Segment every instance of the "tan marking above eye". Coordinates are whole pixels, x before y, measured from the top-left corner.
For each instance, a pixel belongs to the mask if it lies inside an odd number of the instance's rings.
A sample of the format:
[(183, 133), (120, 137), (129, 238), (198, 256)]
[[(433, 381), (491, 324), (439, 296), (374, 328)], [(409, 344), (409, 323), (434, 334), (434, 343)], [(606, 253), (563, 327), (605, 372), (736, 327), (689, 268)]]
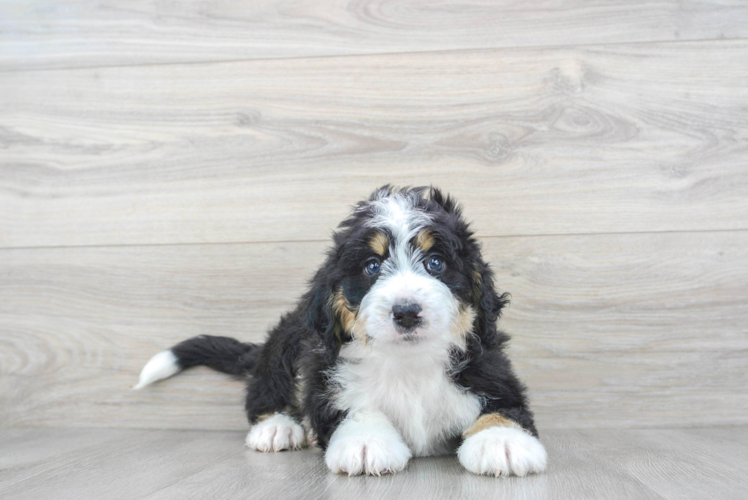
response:
[(483, 430), (493, 427), (507, 427), (524, 430), (519, 424), (497, 413), (490, 413), (482, 416), (474, 422), (472, 426), (467, 429), (463, 432), (463, 438), (465, 439)]
[(380, 232), (376, 232), (371, 238), (369, 242), (370, 247), (376, 254), (380, 256), (384, 256), (388, 248), (389, 244), (389, 239), (385, 234)]
[(429, 251), (433, 246), (435, 242), (433, 235), (430, 230), (426, 229), (420, 231), (416, 237), (416, 245), (424, 252)]

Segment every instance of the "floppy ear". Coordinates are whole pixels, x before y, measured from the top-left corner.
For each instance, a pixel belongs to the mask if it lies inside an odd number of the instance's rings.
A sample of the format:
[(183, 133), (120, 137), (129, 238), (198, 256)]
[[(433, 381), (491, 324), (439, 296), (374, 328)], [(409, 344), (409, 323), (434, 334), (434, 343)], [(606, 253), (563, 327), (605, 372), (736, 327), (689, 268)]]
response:
[(491, 347), (502, 344), (507, 341), (508, 337), (497, 329), (496, 323), (501, 315), (502, 309), (509, 303), (510, 293), (497, 294), (494, 285), (493, 273), (488, 265), (479, 258), (476, 262), (473, 271), (473, 298), (474, 306), (478, 312), (476, 316), (474, 332), (479, 336), (482, 346)]
[(343, 342), (347, 340), (345, 330), (341, 324), (340, 316), (335, 309), (336, 292), (338, 288), (337, 265), (337, 252), (334, 248), (329, 253), (325, 264), (319, 269), (310, 283), (310, 287), (304, 296), (306, 307), (305, 311), (307, 326), (319, 336), (324, 346), (332, 355), (336, 356)]

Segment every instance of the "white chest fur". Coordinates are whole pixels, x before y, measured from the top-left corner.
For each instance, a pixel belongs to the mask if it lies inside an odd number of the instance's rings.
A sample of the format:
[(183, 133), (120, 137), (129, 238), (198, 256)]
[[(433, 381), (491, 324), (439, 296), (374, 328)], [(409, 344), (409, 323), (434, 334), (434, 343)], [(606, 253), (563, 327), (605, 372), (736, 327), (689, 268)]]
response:
[(461, 390), (453, 383), (446, 373), (448, 358), (446, 346), (423, 344), (410, 346), (389, 346), (388, 352), (382, 352), (372, 347), (359, 344), (350, 344), (342, 348), (340, 355), (345, 362), (340, 364), (333, 375), (340, 388), (334, 397), (337, 406), (352, 413), (360, 411), (378, 411), (383, 413), (400, 433), (414, 455), (419, 456), (443, 453), (446, 449), (448, 440), (458, 435), (475, 421), (480, 412), (480, 402), (476, 396)]

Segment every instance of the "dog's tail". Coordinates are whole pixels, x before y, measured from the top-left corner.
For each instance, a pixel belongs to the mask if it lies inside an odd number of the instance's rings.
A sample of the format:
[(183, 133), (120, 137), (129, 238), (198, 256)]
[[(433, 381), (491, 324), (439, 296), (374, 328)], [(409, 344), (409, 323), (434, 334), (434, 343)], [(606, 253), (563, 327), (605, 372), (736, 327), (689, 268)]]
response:
[(140, 389), (155, 382), (169, 377), (184, 369), (196, 366), (205, 366), (220, 372), (243, 378), (250, 375), (255, 366), (261, 349), (261, 345), (240, 342), (234, 338), (202, 335), (184, 341), (174, 346), (170, 350), (163, 351), (151, 358), (141, 371), (138, 384), (132, 389)]

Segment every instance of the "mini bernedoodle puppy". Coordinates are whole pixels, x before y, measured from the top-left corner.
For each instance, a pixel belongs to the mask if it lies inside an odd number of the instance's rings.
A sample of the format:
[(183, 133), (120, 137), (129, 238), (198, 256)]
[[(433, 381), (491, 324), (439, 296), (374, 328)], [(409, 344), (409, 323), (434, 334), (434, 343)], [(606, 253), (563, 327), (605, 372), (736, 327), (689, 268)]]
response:
[(508, 298), (495, 292), (492, 272), (481, 256), (480, 247), (454, 200), (436, 188), (393, 188), (386, 185), (354, 208), (352, 215), (341, 223), (325, 261), (295, 309), (284, 316), (261, 345), (245, 343), (226, 337), (200, 336), (185, 341), (153, 357), (143, 369), (137, 389), (170, 376), (185, 368), (201, 365), (248, 380), (246, 410), (251, 428), (245, 442), (250, 448), (264, 452), (298, 449), (311, 444), (324, 448), (326, 465), (335, 473), (379, 475), (404, 469), (411, 457), (455, 452), (464, 468), (478, 474), (521, 476), (546, 469), (546, 452), (539, 440), (522, 383), (517, 379), (503, 349), (509, 337), (495, 326)]

